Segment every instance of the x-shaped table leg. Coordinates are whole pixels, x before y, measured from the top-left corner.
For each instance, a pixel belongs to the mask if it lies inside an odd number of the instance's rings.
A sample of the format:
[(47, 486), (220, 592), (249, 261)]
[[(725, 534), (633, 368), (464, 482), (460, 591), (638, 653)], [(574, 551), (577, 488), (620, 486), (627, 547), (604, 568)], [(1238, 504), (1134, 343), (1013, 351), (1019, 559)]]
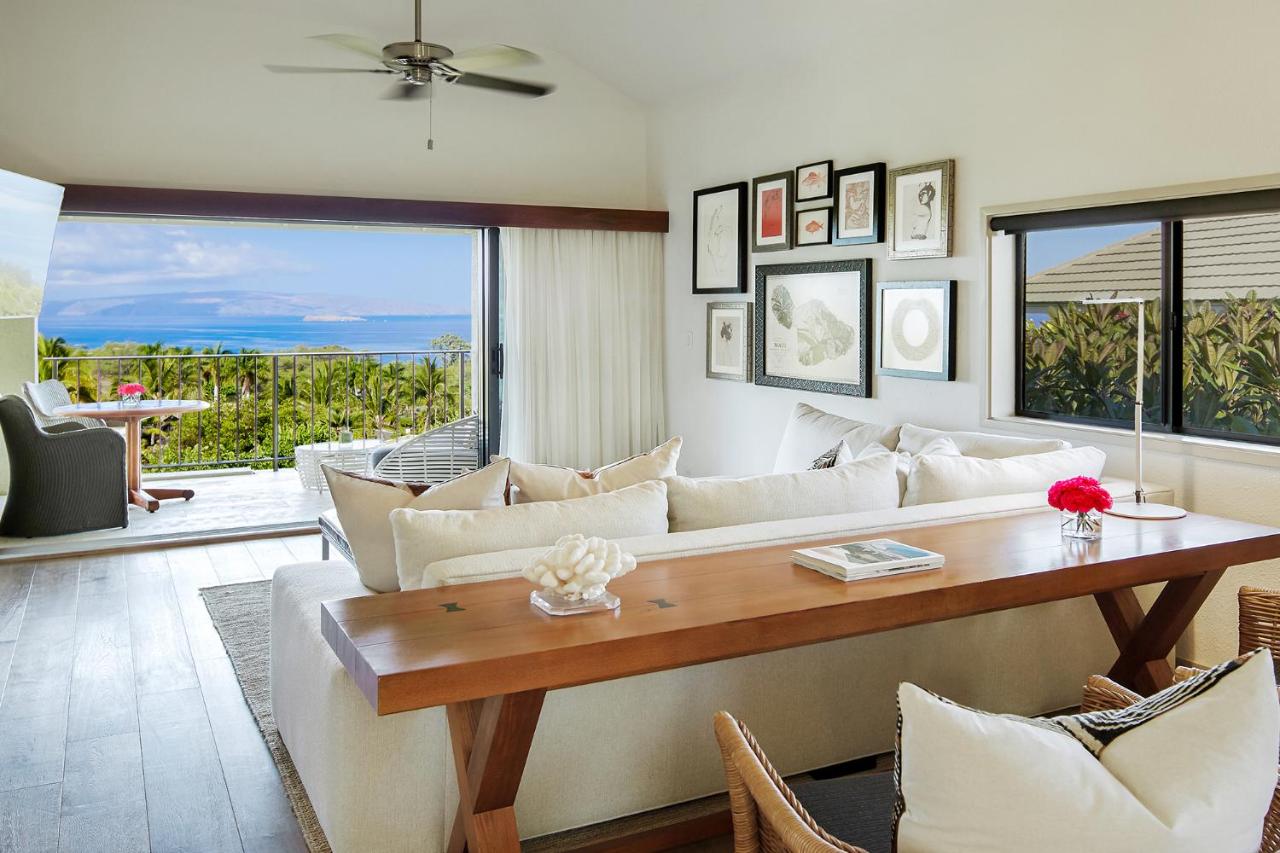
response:
[(1172, 671), (1167, 661), (1168, 655), (1225, 571), (1220, 569), (1169, 581), (1148, 612), (1144, 613), (1134, 590), (1129, 588), (1095, 594), (1095, 599), (1120, 651), (1119, 656), (1108, 674), (1109, 678), (1148, 696), (1172, 684)]

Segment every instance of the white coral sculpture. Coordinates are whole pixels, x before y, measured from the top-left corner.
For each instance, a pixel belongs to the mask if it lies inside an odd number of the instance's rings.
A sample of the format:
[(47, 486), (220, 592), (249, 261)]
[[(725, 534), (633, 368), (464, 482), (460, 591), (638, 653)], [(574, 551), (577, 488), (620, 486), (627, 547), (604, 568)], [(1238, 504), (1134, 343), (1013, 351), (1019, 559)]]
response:
[(636, 557), (622, 551), (617, 544), (598, 537), (587, 538), (580, 534), (562, 536), (552, 547), (523, 570), (523, 577), (548, 592), (555, 592), (572, 601), (593, 599), (604, 593), (606, 585), (613, 579), (629, 573), (636, 567)]

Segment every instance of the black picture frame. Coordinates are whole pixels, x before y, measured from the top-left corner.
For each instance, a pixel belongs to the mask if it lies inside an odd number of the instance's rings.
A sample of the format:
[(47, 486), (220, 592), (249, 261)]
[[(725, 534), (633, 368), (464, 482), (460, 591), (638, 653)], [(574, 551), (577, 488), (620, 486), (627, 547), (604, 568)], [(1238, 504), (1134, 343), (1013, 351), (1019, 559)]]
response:
[[(791, 250), (794, 243), (794, 190), (795, 176), (793, 170), (753, 178), (751, 189), (752, 201), (751, 237), (753, 253)], [(764, 244), (760, 243), (760, 227), (759, 190), (761, 184), (781, 182), (785, 184), (784, 194), (785, 198), (781, 221), (784, 231), (783, 239), (778, 242)]]
[[(825, 205), (794, 211), (794, 222), (795, 247), (799, 248), (807, 246), (830, 245), (832, 236), (834, 209), (832, 205)], [(805, 239), (802, 221), (817, 213), (825, 213), (827, 221), (826, 226), (826, 239)]]
[[(957, 325), (956, 302), (958, 285), (956, 280), (940, 280), (936, 281), (898, 281), (878, 282), (876, 286), (876, 330), (878, 342), (876, 349), (877, 375), (940, 381), (956, 381), (957, 341)], [(884, 367), (884, 349), (892, 333), (888, 330), (885, 315), (885, 293), (889, 291), (922, 291), (927, 290), (940, 291), (942, 295), (942, 316), (938, 318), (942, 337), (942, 369), (937, 371)]]
[[(833, 160), (823, 160), (797, 166), (795, 170), (795, 201), (800, 202), (820, 200), (833, 197), (834, 186), (833, 181), (833, 172), (834, 164)], [(805, 189), (803, 183), (805, 179), (803, 174), (816, 168), (825, 173), (825, 181), (826, 191), (813, 194), (805, 194)]]
[[(693, 193), (692, 268), (692, 294), (707, 294), (746, 293), (748, 285), (747, 274), (748, 261), (747, 238), (749, 204), (747, 195), (748, 191), (747, 183), (743, 181), (697, 190)], [(736, 194), (738, 210), (735, 224), (736, 232), (733, 242), (736, 257), (733, 263), (733, 268), (736, 274), (736, 281), (732, 286), (718, 287), (700, 287), (698, 277), (700, 248), (700, 200), (704, 197), (722, 194)]]
[[(873, 355), (871, 313), (874, 308), (870, 258), (818, 262), (758, 265), (755, 269), (755, 287), (754, 384), (867, 398), (871, 396), (873, 371), (869, 367)], [(859, 272), (859, 308), (857, 317), (841, 318), (853, 326), (860, 338), (855, 344), (860, 355), (857, 380), (853, 383), (775, 375), (768, 373), (768, 319), (770, 310), (767, 280), (772, 276), (829, 274)]]
[[(886, 205), (887, 163), (878, 162), (840, 169), (835, 172), (832, 179), (833, 209), (831, 231), (833, 245), (863, 245), (879, 243), (885, 241), (886, 225)], [(841, 218), (843, 197), (841, 182), (843, 178), (870, 173), (873, 191), (872, 210), (872, 234), (854, 237), (840, 238), (838, 224)]]

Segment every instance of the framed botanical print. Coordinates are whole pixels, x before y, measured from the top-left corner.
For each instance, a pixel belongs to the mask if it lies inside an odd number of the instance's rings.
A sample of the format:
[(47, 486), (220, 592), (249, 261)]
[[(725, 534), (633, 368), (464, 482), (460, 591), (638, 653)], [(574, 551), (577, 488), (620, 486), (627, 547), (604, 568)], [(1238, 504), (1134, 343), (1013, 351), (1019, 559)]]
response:
[(754, 211), (752, 243), (754, 252), (789, 250), (792, 246), (792, 221), (794, 209), (794, 174), (790, 171), (756, 178), (753, 182), (753, 199)]
[(726, 293), (745, 293), (747, 289), (747, 247), (746, 243), (748, 210), (747, 187), (745, 181), (694, 191), (692, 293), (697, 294)]
[(707, 378), (751, 382), (753, 373), (752, 352), (753, 331), (752, 320), (752, 303), (745, 302), (711, 302), (707, 308), (707, 359), (706, 374)]
[(837, 245), (851, 245), (880, 243), (884, 238), (886, 163), (874, 163), (838, 170), (833, 179), (835, 198), (834, 223), (832, 230), (832, 242)]
[(831, 194), (833, 160), (827, 160), (797, 167), (796, 172), (796, 186), (795, 201), (800, 202), (829, 198)]
[(870, 395), (870, 376), (867, 366), (871, 358), (869, 317), (871, 308), (870, 260), (863, 259), (810, 263), (758, 265), (755, 272), (755, 384), (866, 397)]
[(947, 381), (954, 381), (956, 356), (956, 325), (955, 302), (957, 286), (956, 281), (922, 281), (918, 282), (881, 282), (877, 284), (877, 339), (879, 343), (877, 373), (884, 375)]
[(950, 257), (952, 250), (952, 223), (954, 160), (945, 160), (892, 170), (888, 174), (888, 257), (894, 259)]
[(795, 242), (796, 246), (827, 244), (831, 243), (831, 219), (832, 207), (826, 206), (797, 211), (795, 215), (796, 224), (795, 231), (796, 238)]

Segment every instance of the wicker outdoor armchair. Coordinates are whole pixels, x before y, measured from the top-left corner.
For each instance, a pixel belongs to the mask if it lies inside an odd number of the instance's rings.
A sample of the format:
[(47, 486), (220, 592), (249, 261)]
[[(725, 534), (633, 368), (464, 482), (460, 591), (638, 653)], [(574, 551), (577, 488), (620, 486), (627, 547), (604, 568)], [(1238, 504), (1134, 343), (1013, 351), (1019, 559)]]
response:
[(0, 535), (20, 537), (48, 536), (128, 526), (128, 512), (124, 438), (112, 430), (65, 423), (42, 429), (28, 405), (17, 396), (0, 397), (0, 421), (10, 465), (9, 490), (0, 519)]

